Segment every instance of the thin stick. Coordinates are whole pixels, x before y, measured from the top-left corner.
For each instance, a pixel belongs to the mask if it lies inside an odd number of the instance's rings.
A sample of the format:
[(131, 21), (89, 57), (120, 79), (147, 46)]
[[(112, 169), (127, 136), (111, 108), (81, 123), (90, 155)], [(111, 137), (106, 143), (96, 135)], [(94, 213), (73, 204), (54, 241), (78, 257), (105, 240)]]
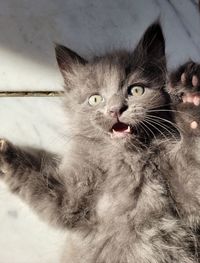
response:
[(63, 96), (64, 92), (62, 91), (1, 91), (0, 93), (0, 97), (59, 97)]

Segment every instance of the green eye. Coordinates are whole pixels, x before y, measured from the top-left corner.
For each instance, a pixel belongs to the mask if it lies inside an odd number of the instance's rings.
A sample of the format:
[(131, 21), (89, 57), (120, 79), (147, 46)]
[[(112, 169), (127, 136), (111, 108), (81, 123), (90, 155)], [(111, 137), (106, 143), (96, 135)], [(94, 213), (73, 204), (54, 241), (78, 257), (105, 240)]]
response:
[(140, 86), (130, 86), (128, 89), (128, 94), (132, 96), (139, 96), (143, 95), (144, 91), (145, 91), (144, 87)]
[(89, 97), (88, 102), (91, 106), (96, 106), (100, 104), (102, 102), (103, 102), (104, 99), (103, 98), (101, 95), (93, 95)]

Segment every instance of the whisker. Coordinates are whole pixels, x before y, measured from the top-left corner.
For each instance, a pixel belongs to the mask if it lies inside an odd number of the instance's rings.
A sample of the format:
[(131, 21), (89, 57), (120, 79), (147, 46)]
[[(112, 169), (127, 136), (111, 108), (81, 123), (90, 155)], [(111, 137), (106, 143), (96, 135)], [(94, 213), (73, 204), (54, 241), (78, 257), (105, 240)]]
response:
[(164, 118), (158, 117), (160, 116), (156, 116), (149, 114), (148, 113), (148, 117), (150, 117), (154, 119), (155, 118), (163, 121), (168, 123), (174, 127), (179, 133), (180, 135), (182, 131), (183, 133), (183, 130), (179, 127), (177, 126), (179, 125), (177, 125), (171, 121), (168, 120)]
[(150, 120), (146, 120), (145, 118), (145, 121), (147, 124), (152, 126), (153, 128), (154, 126), (154, 130), (155, 129), (168, 141), (169, 140), (163, 132), (157, 127), (153, 124), (152, 123)]
[(144, 122), (145, 121), (141, 121), (141, 124), (145, 126), (151, 133), (156, 141), (156, 139), (157, 139), (154, 133)]
[[(146, 126), (141, 122), (140, 124), (140, 128), (145, 132), (148, 137), (150, 137), (149, 133), (146, 131), (145, 127), (142, 126)], [(136, 127), (137, 133), (138, 134), (139, 134), (138, 129)]]
[(167, 131), (171, 136), (172, 134), (172, 136), (177, 142), (177, 139), (173, 133), (168, 129), (169, 127), (165, 125), (162, 123), (162, 124), (157, 121), (150, 119), (152, 118), (146, 118), (151, 122), (152, 122), (157, 125), (161, 127)]
[(168, 109), (158, 109), (160, 108), (156, 109), (155, 108), (151, 110), (148, 110), (148, 112), (169, 112), (178, 113), (185, 114), (183, 113), (187, 114), (189, 114), (183, 111), (174, 110)]

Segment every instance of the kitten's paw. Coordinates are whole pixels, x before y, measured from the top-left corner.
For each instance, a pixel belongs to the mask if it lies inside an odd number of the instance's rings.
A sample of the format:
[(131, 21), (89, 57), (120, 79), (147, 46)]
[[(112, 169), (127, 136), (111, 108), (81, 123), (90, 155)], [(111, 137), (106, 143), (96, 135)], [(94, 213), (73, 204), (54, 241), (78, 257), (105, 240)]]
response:
[(167, 88), (169, 94), (171, 97), (173, 103), (177, 104), (177, 109), (182, 115), (182, 122), (194, 131), (200, 127), (200, 107), (198, 107), (200, 104), (200, 64), (192, 62), (188, 62), (182, 66), (177, 70), (171, 74), (169, 84)]
[(177, 70), (171, 74), (169, 83), (167, 89), (173, 101), (175, 99), (176, 101), (186, 103), (191, 103), (195, 105), (195, 106), (199, 106), (200, 104), (200, 64), (199, 64), (192, 62), (188, 62), (182, 66)]

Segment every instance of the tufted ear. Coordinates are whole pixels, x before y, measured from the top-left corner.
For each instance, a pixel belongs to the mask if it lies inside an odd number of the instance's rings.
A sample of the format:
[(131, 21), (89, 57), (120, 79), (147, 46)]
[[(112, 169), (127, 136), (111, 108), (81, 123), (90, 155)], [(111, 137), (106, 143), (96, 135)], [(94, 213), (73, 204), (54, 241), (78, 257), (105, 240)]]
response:
[(143, 52), (144, 55), (145, 53), (145, 56), (150, 57), (154, 59), (160, 59), (164, 57), (165, 57), (165, 41), (160, 23), (159, 22), (155, 22), (146, 30), (136, 49), (136, 51)]
[(57, 62), (60, 70), (65, 80), (67, 79), (67, 73), (73, 73), (76, 69), (78, 67), (81, 65), (85, 65), (87, 62), (87, 61), (73, 51), (68, 48), (64, 46), (59, 44), (55, 44), (55, 50)]

